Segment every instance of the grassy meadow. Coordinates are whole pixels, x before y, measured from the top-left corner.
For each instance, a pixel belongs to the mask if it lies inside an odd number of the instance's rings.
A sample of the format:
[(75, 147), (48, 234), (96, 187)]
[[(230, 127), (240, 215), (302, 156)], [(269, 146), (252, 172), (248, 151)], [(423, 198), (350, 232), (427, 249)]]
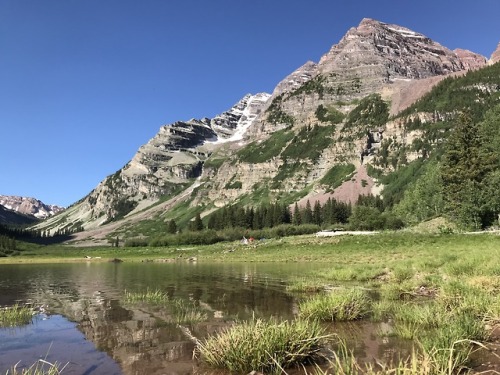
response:
[[(368, 235), (346, 235), (330, 237), (317, 237), (312, 235), (259, 240), (249, 244), (235, 242), (210, 245), (155, 248), (115, 248), (33, 247), (24, 249), (19, 256), (0, 259), (0, 263), (108, 261), (118, 258), (124, 261), (213, 262), (313, 262), (318, 265), (312, 272), (291, 278), (286, 289), (298, 299), (298, 320), (293, 327), (276, 321), (266, 322), (242, 322), (227, 330), (198, 343), (200, 355), (207, 365), (234, 371), (258, 370), (276, 372), (293, 363), (312, 359), (318, 352), (318, 345), (325, 340), (323, 333), (315, 328), (315, 323), (355, 320), (389, 321), (393, 331), (383, 334), (396, 336), (414, 342), (414, 354), (398, 363), (371, 367), (358, 363), (347, 347), (339, 343), (323, 365), (315, 371), (319, 374), (393, 374), (456, 374), (470, 371), (472, 353), (479, 349), (488, 351), (490, 343), (499, 340), (500, 312), (500, 235), (491, 233), (471, 234), (439, 234), (400, 232), (388, 232)], [(192, 306), (184, 307), (156, 291), (147, 291), (142, 294), (126, 294), (127, 303), (146, 303), (167, 305), (174, 315), (192, 313)], [(296, 347), (285, 334), (296, 329), (317, 333), (301, 339), (303, 343), (311, 342), (311, 347), (295, 353), (292, 360), (285, 356), (280, 357), (276, 348), (286, 344)], [(255, 355), (237, 344), (247, 345), (244, 337), (259, 335), (267, 337), (257, 349)], [(231, 352), (221, 350), (227, 342)], [(282, 353), (292, 353), (291, 349), (284, 348)], [(178, 318), (180, 323), (192, 319)], [(249, 355), (243, 361), (241, 352)], [(296, 331), (291, 336), (301, 337)]]

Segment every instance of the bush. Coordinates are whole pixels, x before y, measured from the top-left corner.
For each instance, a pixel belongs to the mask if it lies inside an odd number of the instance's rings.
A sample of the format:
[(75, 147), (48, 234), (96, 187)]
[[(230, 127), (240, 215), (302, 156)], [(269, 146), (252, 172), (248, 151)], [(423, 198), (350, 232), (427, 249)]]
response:
[(148, 246), (148, 240), (144, 238), (130, 238), (132, 239), (128, 239), (124, 242), (124, 246), (127, 247), (143, 247)]

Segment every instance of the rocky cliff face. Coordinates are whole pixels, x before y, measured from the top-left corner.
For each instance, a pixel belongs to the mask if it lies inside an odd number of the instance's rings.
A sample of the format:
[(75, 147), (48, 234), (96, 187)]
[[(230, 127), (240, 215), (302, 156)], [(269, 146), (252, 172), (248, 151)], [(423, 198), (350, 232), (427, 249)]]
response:
[(14, 196), (10, 196), (0, 195), (0, 205), (6, 208), (15, 212), (33, 217), (37, 219), (44, 219), (54, 215), (64, 210), (65, 208), (54, 205), (46, 204), (34, 198), (26, 197)]
[[(162, 126), (157, 134), (139, 149), (132, 159), (121, 169), (101, 182), (90, 194), (69, 210), (64, 225), (71, 225), (71, 223), (82, 223), (87, 230), (120, 218), (136, 210), (141, 210), (153, 204), (163, 197), (171, 195), (193, 183), (195, 179), (201, 176), (204, 161), (222, 144), (241, 140), (246, 132), (265, 107), (270, 95), (265, 92), (254, 95), (246, 95), (230, 109), (213, 118), (193, 119)], [(52, 229), (66, 229), (59, 224)], [(41, 226), (52, 226), (49, 221)]]
[[(452, 51), (422, 34), (403, 27), (364, 18), (359, 25), (353, 28), (316, 63), (309, 61), (289, 75), (278, 84), (272, 94), (247, 95), (227, 111), (211, 119), (181, 121), (162, 127), (156, 136), (139, 149), (131, 161), (122, 169), (106, 179), (80, 203), (69, 210), (67, 222), (81, 222), (87, 230), (126, 215), (132, 216), (168, 196), (177, 197), (192, 197), (191, 204), (218, 207), (246, 197), (258, 201), (258, 193), (266, 199), (307, 189), (321, 194), (321, 180), (332, 167), (340, 163), (347, 163), (359, 167), (373, 159), (389, 137), (393, 140), (391, 146), (394, 151), (418, 137), (418, 132), (406, 132), (401, 121), (384, 122), (374, 119), (380, 108), (393, 116), (424, 94), (443, 77), (483, 67), (486, 63), (485, 57), (460, 49)], [(307, 138), (313, 133), (321, 134), (324, 142), (317, 142)], [(418, 153), (407, 153), (408, 161), (418, 157)], [(268, 154), (267, 160), (251, 161)], [(191, 189), (178, 193), (189, 184)], [(168, 208), (177, 203), (174, 197)], [(499, 60), (496, 52), (491, 61)], [(243, 149), (252, 151), (241, 155)]]
[[(400, 79), (420, 79), (467, 69), (467, 64), (454, 52), (434, 41), (424, 35), (401, 26), (389, 24), (366, 18), (362, 20), (358, 27), (350, 29), (338, 44), (333, 46), (331, 50), (321, 58), (318, 67), (319, 73), (326, 74), (356, 75), (377, 83), (385, 83)], [(465, 54), (467, 62), (471, 58), (469, 54)]]
[(500, 41), (496, 49), (493, 53), (489, 61), (489, 64), (493, 64), (499, 62), (500, 60)]

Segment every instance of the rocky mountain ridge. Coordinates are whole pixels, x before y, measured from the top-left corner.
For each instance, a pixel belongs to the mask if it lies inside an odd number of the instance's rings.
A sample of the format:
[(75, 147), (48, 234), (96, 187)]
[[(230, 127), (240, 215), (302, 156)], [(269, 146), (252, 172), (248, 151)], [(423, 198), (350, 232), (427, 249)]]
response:
[(58, 213), (64, 210), (64, 208), (59, 206), (55, 205), (46, 204), (37, 199), (29, 197), (14, 196), (0, 195), (0, 205), (7, 209), (21, 214), (30, 216), (37, 219), (45, 219)]
[[(388, 113), (395, 115), (427, 92), (444, 77), (479, 69), (487, 64), (486, 58), (465, 50), (452, 51), (421, 34), (400, 26), (364, 18), (358, 27), (353, 28), (316, 63), (309, 61), (279, 82), (272, 94), (247, 95), (227, 111), (211, 119), (181, 121), (162, 127), (156, 136), (143, 146), (125, 167), (105, 179), (87, 196), (67, 211), (63, 225), (83, 225), (87, 231), (93, 229), (103, 234), (120, 231), (120, 219), (124, 218), (122, 228), (130, 228), (133, 218), (165, 221), (201, 206), (204, 215), (219, 207), (236, 202), (258, 204), (259, 199), (272, 200), (284, 195), (293, 195), (303, 199), (325, 193), (325, 178), (336, 165), (352, 165), (354, 169), (349, 190), (364, 185), (358, 190), (380, 194), (382, 186), (366, 174), (366, 165), (377, 159), (380, 150), (397, 154), (399, 149), (422, 135), (421, 130), (407, 132), (402, 119), (387, 122)], [(62, 220), (43, 222), (39, 228), (61, 229)], [(421, 156), (421, 152), (407, 151), (404, 160), (410, 162)], [(429, 114), (416, 114), (424, 121), (437, 121)], [(186, 205), (181, 213), (174, 214), (175, 206)], [(397, 163), (383, 167), (390, 171), (397, 167)], [(385, 119), (378, 116), (378, 111), (387, 114)], [(88, 236), (96, 236), (96, 232), (89, 232)], [(390, 139), (390, 147), (383, 142)]]
[(489, 61), (489, 64), (494, 64), (500, 62), (500, 42), (499, 42), (496, 49), (492, 54)]

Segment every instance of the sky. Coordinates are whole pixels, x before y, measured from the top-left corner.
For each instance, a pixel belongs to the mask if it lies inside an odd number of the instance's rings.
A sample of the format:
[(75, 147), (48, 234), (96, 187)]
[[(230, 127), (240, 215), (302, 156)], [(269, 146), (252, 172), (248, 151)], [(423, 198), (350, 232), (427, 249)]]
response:
[(84, 197), (106, 177), (123, 167), (143, 145), (157, 133), (162, 125), (193, 118), (212, 117), (228, 109), (247, 93), (271, 92), (282, 79), (309, 60), (317, 62), (352, 27), (356, 27), (364, 17), (400, 25), (422, 33), (450, 49), (465, 48), (489, 57), (500, 41), (500, 0), (421, 0), (417, 1), (397, 0), (251, 0), (0, 0), (0, 195), (15, 195), (38, 198), (45, 203), (67, 206)]

